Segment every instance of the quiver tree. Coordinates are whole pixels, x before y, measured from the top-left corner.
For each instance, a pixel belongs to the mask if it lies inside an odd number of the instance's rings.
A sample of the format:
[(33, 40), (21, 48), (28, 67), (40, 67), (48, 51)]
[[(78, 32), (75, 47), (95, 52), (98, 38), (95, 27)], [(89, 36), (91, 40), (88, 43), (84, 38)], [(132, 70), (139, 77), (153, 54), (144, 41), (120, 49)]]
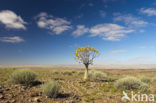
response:
[(99, 55), (99, 51), (95, 49), (90, 47), (90, 46), (86, 47), (81, 47), (77, 49), (75, 53), (75, 57), (76, 61), (80, 62), (78, 63), (83, 63), (85, 66), (85, 73), (84, 78), (85, 80), (88, 79), (88, 68), (90, 64), (93, 64), (94, 57), (95, 58)]

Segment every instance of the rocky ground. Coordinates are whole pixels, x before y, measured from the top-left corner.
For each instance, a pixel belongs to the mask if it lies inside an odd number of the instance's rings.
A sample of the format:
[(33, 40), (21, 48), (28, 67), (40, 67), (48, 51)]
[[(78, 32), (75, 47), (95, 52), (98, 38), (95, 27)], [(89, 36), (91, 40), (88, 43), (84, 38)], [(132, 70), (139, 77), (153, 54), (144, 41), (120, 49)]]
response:
[[(143, 75), (148, 76), (152, 78), (156, 75), (156, 71), (154, 70), (105, 70), (104, 72), (108, 74), (108, 78), (104, 80), (97, 80), (95, 81), (91, 80), (87, 81), (83, 81), (83, 74), (82, 70), (70, 70), (66, 71), (62, 70), (34, 70), (34, 72), (36, 72), (38, 76), (37, 81), (32, 85), (34, 86), (26, 86), (18, 84), (13, 84), (9, 82), (9, 76), (12, 72), (16, 70), (17, 69), (10, 69), (12, 70), (6, 69), (1, 69), (0, 72), (0, 103), (121, 103), (122, 91), (122, 90), (115, 89), (113, 85), (115, 81), (119, 78), (129, 75), (137, 76), (139, 75)], [(54, 80), (58, 82), (61, 86), (60, 94), (55, 99), (49, 98), (47, 98), (45, 94), (42, 93), (42, 84), (49, 80)], [(151, 88), (151, 92), (149, 93), (153, 93), (156, 94), (156, 88), (155, 84), (152, 84), (150, 88)]]
[(39, 103), (37, 102), (44, 103), (78, 103), (82, 100), (77, 96), (72, 93), (66, 93), (63, 91), (59, 91), (61, 92), (56, 99), (47, 98), (42, 92), (41, 89), (41, 85), (43, 84), (39, 84), (35, 86), (28, 86), (8, 84), (2, 84), (4, 83), (0, 84), (0, 103)]

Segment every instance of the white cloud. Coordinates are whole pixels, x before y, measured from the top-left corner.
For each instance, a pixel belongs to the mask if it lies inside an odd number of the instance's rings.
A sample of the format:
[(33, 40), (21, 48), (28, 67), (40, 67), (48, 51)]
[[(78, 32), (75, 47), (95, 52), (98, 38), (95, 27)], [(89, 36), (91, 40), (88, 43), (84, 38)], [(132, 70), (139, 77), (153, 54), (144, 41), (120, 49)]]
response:
[(114, 21), (122, 21), (127, 25), (131, 27), (135, 27), (133, 26), (137, 27), (144, 26), (148, 24), (148, 22), (144, 21), (139, 18), (133, 16), (129, 14), (127, 15), (116, 14), (115, 18), (114, 16)]
[(0, 11), (0, 23), (4, 24), (6, 28), (19, 29), (25, 29), (27, 28), (23, 25), (27, 23), (19, 16), (12, 11), (8, 10), (2, 10), (4, 11)]
[(43, 12), (41, 13), (36, 17), (40, 20), (37, 21), (37, 25), (41, 28), (44, 28), (49, 30), (53, 32), (58, 35), (67, 30), (71, 29), (72, 27), (70, 22), (63, 18), (57, 18), (51, 15), (46, 14), (48, 13)]
[(13, 36), (15, 37), (0, 37), (0, 41), (2, 42), (15, 43), (24, 42), (24, 38), (23, 40), (22, 38), (18, 36)]
[(112, 54), (123, 53), (128, 51), (126, 50), (115, 50), (111, 51)]
[(115, 24), (99, 24), (95, 26), (90, 29), (91, 37), (98, 36), (102, 37), (104, 40), (116, 41), (120, 41), (120, 39), (126, 35), (126, 34), (134, 32), (134, 30), (130, 29), (128, 29), (125, 27)]
[(142, 8), (141, 7), (140, 12), (149, 16), (156, 16), (156, 9), (152, 8), (146, 8), (148, 9)]
[(100, 10), (100, 15), (101, 17), (105, 17), (106, 16), (106, 12), (102, 10)]
[(76, 37), (80, 36), (88, 32), (90, 30), (83, 25), (78, 25), (77, 28), (72, 34)]

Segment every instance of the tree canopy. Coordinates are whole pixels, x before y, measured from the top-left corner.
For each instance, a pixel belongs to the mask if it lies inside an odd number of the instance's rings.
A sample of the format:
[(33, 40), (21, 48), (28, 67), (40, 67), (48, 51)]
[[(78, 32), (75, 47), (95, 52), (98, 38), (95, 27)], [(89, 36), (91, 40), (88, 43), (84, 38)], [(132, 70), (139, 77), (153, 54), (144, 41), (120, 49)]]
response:
[(76, 61), (80, 62), (78, 63), (89, 64), (87, 65), (92, 64), (93, 64), (93, 62), (94, 58), (98, 56), (99, 55), (99, 51), (95, 49), (90, 47), (91, 46), (86, 46), (88, 47), (81, 47), (76, 50), (75, 54), (76, 58), (75, 57)]

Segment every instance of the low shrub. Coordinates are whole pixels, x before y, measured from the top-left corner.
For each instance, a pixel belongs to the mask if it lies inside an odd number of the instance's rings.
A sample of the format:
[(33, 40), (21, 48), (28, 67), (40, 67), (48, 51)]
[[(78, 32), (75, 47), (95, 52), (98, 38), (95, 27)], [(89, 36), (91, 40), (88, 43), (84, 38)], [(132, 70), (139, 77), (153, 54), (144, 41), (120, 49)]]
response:
[(143, 92), (148, 92), (149, 90), (149, 86), (147, 84), (143, 83), (140, 85), (140, 91)]
[(10, 81), (13, 83), (19, 84), (32, 85), (30, 84), (36, 80), (36, 75), (33, 71), (26, 69), (21, 69), (23, 70), (18, 70), (12, 73), (10, 77)]
[(141, 79), (140, 80), (145, 83), (149, 83), (148, 84), (152, 82), (152, 79), (151, 79), (147, 77), (141, 77)]
[(88, 75), (90, 79), (103, 79), (107, 78), (107, 74), (100, 71), (91, 70), (91, 72), (90, 70)]
[(135, 90), (139, 90), (143, 92), (148, 91), (149, 88), (148, 85), (142, 82), (141, 81), (140, 79), (133, 77), (127, 77), (117, 80), (115, 84), (114, 85), (115, 88), (120, 88), (128, 90), (133, 90), (134, 89)]
[(45, 85), (44, 83), (42, 87), (43, 93), (47, 94), (45, 95), (48, 96), (50, 98), (56, 98), (59, 92), (60, 87), (58, 83), (54, 81), (49, 81), (45, 83)]

